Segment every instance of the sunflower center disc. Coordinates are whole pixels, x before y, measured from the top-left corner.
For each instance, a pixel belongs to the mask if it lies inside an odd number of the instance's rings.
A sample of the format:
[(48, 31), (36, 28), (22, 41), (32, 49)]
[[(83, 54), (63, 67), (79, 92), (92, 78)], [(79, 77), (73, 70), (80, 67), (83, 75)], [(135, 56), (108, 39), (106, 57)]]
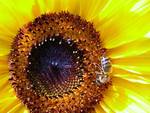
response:
[(38, 44), (39, 45), (32, 48), (31, 53), (28, 59), (29, 59), (28, 72), (28, 79), (30, 80), (34, 87), (36, 91), (40, 94), (47, 95), (51, 97), (55, 97), (60, 96), (64, 93), (66, 93), (70, 91), (80, 85), (80, 80), (82, 80), (82, 73), (81, 69), (83, 68), (82, 66), (83, 54), (76, 46), (71, 40), (66, 41), (60, 36), (53, 36), (53, 37), (46, 39), (42, 42)]
[(37, 113), (76, 113), (85, 112), (83, 113), (91, 112), (93, 109), (95, 104), (99, 103), (103, 96), (102, 95), (104, 91), (108, 86), (108, 84), (104, 84), (99, 86), (95, 83), (96, 77), (95, 71), (101, 71), (97, 69), (94, 64), (96, 63), (99, 65), (99, 58), (101, 54), (101, 45), (100, 36), (98, 32), (94, 29), (93, 24), (83, 19), (79, 16), (64, 12), (56, 13), (45, 14), (38, 17), (32, 22), (30, 22), (23, 26), (18, 32), (13, 42), (11, 47), (12, 49), (10, 55), (9, 54), (10, 81), (15, 91), (18, 98), (26, 105), (30, 112)]

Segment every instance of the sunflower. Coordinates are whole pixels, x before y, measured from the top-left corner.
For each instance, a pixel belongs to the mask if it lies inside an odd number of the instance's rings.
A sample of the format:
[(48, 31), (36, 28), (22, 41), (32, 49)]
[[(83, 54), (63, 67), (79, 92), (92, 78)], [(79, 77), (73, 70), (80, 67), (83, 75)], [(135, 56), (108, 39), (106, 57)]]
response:
[[(50, 112), (54, 113), (61, 112), (75, 112), (120, 113), (132, 113), (136, 112), (141, 113), (146, 113), (150, 112), (150, 68), (150, 44), (150, 0), (144, 0), (71, 0), (0, 0), (0, 79), (1, 83), (0, 88), (0, 113), (15, 113), (42, 112), (46, 113)], [(107, 77), (103, 80), (97, 82), (98, 77)], [(100, 61), (103, 57), (107, 64)], [(108, 70), (112, 67), (112, 71)]]

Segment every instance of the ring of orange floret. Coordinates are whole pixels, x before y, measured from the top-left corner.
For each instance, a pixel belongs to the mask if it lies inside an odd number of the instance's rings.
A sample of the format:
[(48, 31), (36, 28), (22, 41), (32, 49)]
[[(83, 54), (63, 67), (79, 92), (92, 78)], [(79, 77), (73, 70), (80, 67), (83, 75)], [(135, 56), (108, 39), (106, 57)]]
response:
[[(106, 89), (108, 84), (105, 84), (101, 86), (97, 86), (94, 82), (96, 77), (95, 73), (96, 69), (93, 64), (94, 62), (99, 64), (98, 58), (102, 47), (101, 48), (100, 36), (98, 32), (97, 33), (92, 24), (83, 19), (79, 16), (71, 14), (67, 12), (62, 12), (56, 13), (45, 14), (41, 16), (36, 18), (34, 21), (29, 23), (21, 28), (15, 38), (12, 44), (12, 50), (9, 57), (10, 71), (11, 75), (10, 77), (10, 81), (16, 93), (18, 98), (29, 108), (30, 112), (36, 112), (34, 113), (41, 112), (39, 113), (54, 112), (87, 112), (93, 109), (93, 106), (99, 102), (102, 98), (103, 91)], [(61, 95), (61, 97), (55, 98), (44, 95), (39, 95), (33, 88), (33, 86), (27, 78), (27, 71), (26, 69), (28, 65), (28, 58), (31, 51), (32, 47), (40, 43), (48, 37), (56, 36), (58, 35), (62, 35), (64, 40), (70, 39), (77, 44), (79, 50), (84, 51), (84, 57), (83, 61), (84, 65), (83, 79), (79, 86), (66, 94)]]

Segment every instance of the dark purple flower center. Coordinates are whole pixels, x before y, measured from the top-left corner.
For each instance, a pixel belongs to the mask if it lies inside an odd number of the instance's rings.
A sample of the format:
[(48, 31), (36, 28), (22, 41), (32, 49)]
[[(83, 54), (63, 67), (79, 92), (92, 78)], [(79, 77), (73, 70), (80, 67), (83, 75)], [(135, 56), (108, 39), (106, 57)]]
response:
[[(30, 53), (28, 60), (29, 60), (28, 71), (28, 77), (36, 90), (41, 93), (44, 94), (51, 96), (56, 96), (61, 94), (72, 90), (72, 88), (76, 88), (80, 83), (80, 79), (77, 78), (82, 78), (82, 73), (81, 69), (84, 67), (82, 65), (83, 53), (79, 50), (74, 42), (70, 40), (65, 40), (60, 36), (54, 36), (50, 38), (48, 38), (48, 40), (43, 41), (36, 46), (33, 47)], [(69, 83), (66, 81), (70, 81), (68, 87), (64, 87), (64, 86)]]

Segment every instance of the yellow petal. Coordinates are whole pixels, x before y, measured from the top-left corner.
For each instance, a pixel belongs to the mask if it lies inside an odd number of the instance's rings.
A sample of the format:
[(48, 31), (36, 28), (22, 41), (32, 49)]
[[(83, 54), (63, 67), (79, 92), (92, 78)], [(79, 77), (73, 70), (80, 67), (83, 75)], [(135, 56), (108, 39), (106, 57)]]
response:
[(35, 2), (33, 6), (32, 7), (32, 11), (34, 16), (36, 17), (41, 15), (40, 7), (38, 2), (39, 1), (35, 0)]
[(108, 51), (108, 55), (112, 58), (122, 58), (131, 56), (135, 56), (143, 54), (149, 51), (150, 51), (150, 47), (149, 42), (150, 44), (150, 39), (146, 38), (141, 38), (143, 39), (138, 40), (125, 44), (124, 44), (121, 46), (114, 48), (113, 48)]
[(130, 70), (125, 70), (115, 67), (114, 66), (112, 75), (116, 77), (119, 77), (126, 80), (133, 82), (146, 84), (150, 84), (150, 75), (142, 74), (132, 70), (128, 71)]
[[(24, 1), (20, 0), (4, 0), (6, 1), (1, 0), (0, 3), (0, 15), (1, 13), (0, 18), (0, 35), (1, 37), (5, 39), (5, 38), (9, 38), (9, 39), (13, 38), (21, 26), (23, 25), (33, 18), (32, 11), (33, 0), (28, 0)], [(2, 37), (3, 36), (8, 36), (6, 37)]]
[(144, 54), (131, 57), (120, 58), (112, 59), (113, 64), (127, 65), (140, 66), (140, 67), (143, 66), (149, 66), (150, 64), (150, 57), (149, 59), (150, 56), (146, 56), (146, 54), (150, 53), (150, 52), (148, 52)]
[(2, 65), (5, 64), (3, 65), (7, 64), (8, 60), (8, 56), (7, 55), (5, 56), (0, 56), (0, 65)]
[(10, 53), (10, 48), (11, 46), (10, 45), (11, 43), (2, 39), (0, 39), (0, 56), (7, 55)]
[(117, 76), (131, 81), (134, 82), (149, 83), (150, 85), (150, 73), (149, 75), (150, 71), (149, 69), (150, 63), (150, 52), (147, 52), (147, 53), (133, 57), (120, 58), (112, 59), (113, 67), (113, 71), (112, 75), (115, 76)]
[(103, 101), (101, 102), (104, 107), (104, 109), (106, 109), (110, 108), (108, 109), (116, 113), (121, 111), (122, 110), (126, 108), (129, 103), (128, 100), (128, 98), (123, 89), (118, 89), (120, 90), (114, 91), (116, 90), (112, 88), (112, 90), (110, 87), (109, 89), (104, 95)]
[(20, 103), (10, 109), (8, 112), (11, 113), (29, 113), (29, 110), (23, 105), (21, 104), (23, 103)]
[[(2, 31), (1, 34), (3, 32), (7, 34), (7, 33), (12, 34), (16, 33), (16, 29), (18, 25), (19, 27), (19, 24), (17, 20), (19, 19), (17, 17), (16, 19), (16, 14), (13, 12), (12, 11), (11, 5), (12, 7), (11, 1), (10, 4), (9, 1), (6, 1), (7, 3), (2, 2), (4, 1), (0, 1), (0, 15), (1, 13), (0, 18), (0, 31)], [(9, 3), (9, 6), (7, 4)], [(5, 38), (4, 36), (3, 38)]]
[[(73, 14), (77, 14), (81, 16), (81, 17), (86, 19), (90, 21), (91, 20), (93, 20), (97, 15), (98, 17), (98, 14), (100, 10), (101, 9), (102, 9), (107, 2), (108, 0), (99, 1), (95, 0), (91, 0), (87, 1), (83, 0), (82, 1), (78, 0), (71, 0), (73, 1), (67, 0), (45, 0), (44, 2), (39, 0), (37, 1), (35, 1), (39, 3), (40, 8), (42, 11), (42, 13), (49, 12), (55, 12), (64, 11), (68, 11)], [(86, 2), (86, 6), (85, 4)]]
[(0, 77), (3, 73), (4, 74), (9, 72), (8, 67), (8, 61), (7, 60), (8, 56), (0, 56)]
[(108, 1), (104, 8), (100, 11), (100, 15), (98, 15), (102, 17), (100, 18), (109, 18), (113, 16), (114, 16), (119, 13), (120, 15), (123, 11), (124, 12), (128, 13), (130, 10), (139, 0), (126, 0), (128, 1), (121, 0), (117, 1), (119, 0), (108, 0)]
[(6, 113), (13, 107), (19, 103), (19, 101), (17, 101), (16, 97), (7, 97), (9, 98), (1, 99), (0, 104), (0, 112), (2, 113)]
[(7, 112), (16, 105), (20, 103), (15, 96), (14, 92), (11, 86), (8, 81), (8, 74), (3, 74), (5, 75), (0, 75), (0, 79), (1, 83), (0, 88), (1, 93), (0, 98), (0, 112), (2, 113), (6, 113)]
[[(122, 0), (118, 1), (116, 0), (112, 0), (114, 1), (109, 1), (105, 8), (99, 13), (99, 17), (98, 19), (99, 21), (96, 25), (97, 30), (100, 31), (101, 36), (101, 40), (102, 40), (105, 47), (111, 49), (109, 48), (114, 48), (130, 42), (141, 38), (142, 37), (149, 31), (150, 31), (150, 22), (149, 24), (150, 15), (148, 11), (150, 11), (150, 7), (144, 10), (141, 11), (146, 13), (138, 14), (136, 12), (136, 14), (130, 11), (134, 5), (139, 1), (137, 0), (128, 0), (126, 1)], [(146, 4), (150, 4), (150, 2)]]
[(126, 70), (130, 72), (131, 72), (144, 75), (149, 75), (150, 71), (149, 69), (150, 63), (149, 57), (146, 57), (142, 56), (144, 57), (140, 56), (142, 57), (138, 56), (140, 57), (135, 57), (123, 59), (113, 60), (113, 67), (114, 67)]
[(39, 5), (42, 13), (57, 12), (64, 11), (68, 11), (73, 14), (79, 14), (80, 12), (80, 0), (71, 0), (73, 1), (67, 0), (42, 0), (44, 1), (38, 0)]
[(0, 89), (1, 92), (0, 99), (7, 97), (14, 96), (15, 95), (13, 89), (10, 84), (8, 80), (9, 78), (9, 74), (8, 73), (6, 74), (0, 75), (0, 82), (1, 80)]
[(0, 98), (0, 113), (7, 113), (5, 112), (13, 113), (18, 112), (16, 113), (21, 113), (25, 112), (23, 113), (28, 113), (26, 109), (16, 97), (13, 89), (8, 81), (9, 76), (8, 72), (7, 74), (0, 75), (0, 82), (1, 80), (0, 89), (1, 93)]
[[(135, 73), (133, 75), (131, 74), (126, 74), (127, 78), (127, 79), (132, 79), (132, 77), (136, 77), (132, 80), (132, 81), (136, 82), (140, 82), (145, 83), (145, 84), (150, 83), (149, 75), (150, 77), (149, 70), (150, 72), (149, 67), (145, 67), (131, 66), (117, 65), (112, 65), (116, 68), (117, 68), (128, 71), (128, 72)], [(121, 76), (121, 73), (117, 75), (113, 75), (116, 76)], [(128, 76), (132, 76), (130, 77), (128, 78)], [(136, 78), (138, 79), (136, 80), (135, 78)], [(122, 76), (124, 76), (123, 74)], [(137, 74), (137, 78), (136, 76)]]
[(4, 86), (10, 85), (8, 82), (8, 73), (6, 74), (0, 75), (0, 82), (1, 82), (0, 86), (0, 90), (2, 90), (6, 87)]
[(149, 11), (150, 3), (149, 5), (150, 1), (148, 0), (139, 0), (130, 10), (131, 12), (138, 13), (141, 15), (147, 13)]
[(95, 113), (105, 113), (104, 109), (102, 108), (100, 104), (97, 104), (95, 107)]
[(105, 8), (103, 7), (107, 4), (108, 0), (97, 0), (99, 1), (95, 0), (87, 0), (89, 1), (85, 0), (81, 0), (80, 9), (80, 16), (85, 18), (85, 19), (94, 23), (93, 19), (94, 21), (95, 19), (103, 8)]
[[(103, 102), (107, 105), (116, 113), (123, 113), (130, 112), (128, 113), (138, 112), (147, 113), (149, 112), (150, 102), (150, 91), (149, 89), (150, 85), (146, 84), (143, 84), (133, 83), (126, 80), (120, 79), (122, 78), (113, 77), (112, 81), (113, 81), (112, 87), (109, 88), (109, 89), (104, 96), (104, 98)], [(137, 109), (132, 109), (135, 108), (139, 108)], [(132, 106), (134, 107), (130, 107)]]
[[(103, 100), (102, 100), (99, 105), (102, 107), (105, 112), (106, 113), (115, 113), (115, 111), (111, 109), (108, 105), (107, 106)], [(98, 113), (99, 113), (99, 112), (98, 111)]]
[[(66, 10), (73, 14), (75, 14), (79, 15), (81, 10), (81, 2), (80, 4), (81, 0), (73, 0), (69, 1), (71, 0), (66, 0), (65, 2), (66, 6), (65, 4), (66, 8), (67, 6)], [(57, 4), (56, 3), (56, 5), (57, 5)]]

